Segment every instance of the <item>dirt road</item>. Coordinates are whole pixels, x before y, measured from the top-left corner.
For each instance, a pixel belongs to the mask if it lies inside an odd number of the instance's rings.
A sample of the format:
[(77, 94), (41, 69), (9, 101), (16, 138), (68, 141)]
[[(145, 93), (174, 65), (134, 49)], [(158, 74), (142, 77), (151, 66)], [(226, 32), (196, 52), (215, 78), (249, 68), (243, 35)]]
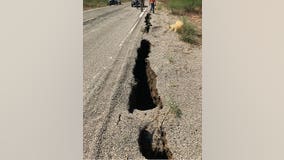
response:
[[(153, 158), (186, 159), (201, 159), (201, 48), (191, 46), (179, 41), (176, 33), (168, 32), (168, 24), (174, 20), (164, 12), (152, 15), (152, 27), (149, 33), (142, 33), (144, 26), (144, 20), (146, 12), (141, 13), (139, 9), (131, 8), (129, 3), (124, 5), (107, 7), (90, 11), (84, 12), (84, 127), (84, 159), (149, 159)], [(182, 114), (179, 119), (171, 112), (172, 104), (181, 110)]]

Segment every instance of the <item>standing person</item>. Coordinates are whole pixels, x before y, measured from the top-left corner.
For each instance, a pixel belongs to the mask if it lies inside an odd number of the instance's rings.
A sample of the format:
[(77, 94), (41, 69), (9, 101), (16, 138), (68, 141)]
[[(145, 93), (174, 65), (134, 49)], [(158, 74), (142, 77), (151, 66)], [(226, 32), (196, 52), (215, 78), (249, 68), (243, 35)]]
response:
[(151, 11), (154, 13), (156, 2), (156, 0), (149, 0), (149, 2), (151, 6), (150, 12)]

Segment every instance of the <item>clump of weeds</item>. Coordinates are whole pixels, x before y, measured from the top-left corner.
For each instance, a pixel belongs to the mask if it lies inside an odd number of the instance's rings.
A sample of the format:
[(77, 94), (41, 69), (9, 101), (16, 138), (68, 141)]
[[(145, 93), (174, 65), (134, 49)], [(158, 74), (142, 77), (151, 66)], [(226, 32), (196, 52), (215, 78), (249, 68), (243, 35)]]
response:
[(182, 28), (176, 31), (180, 34), (180, 37), (182, 41), (187, 42), (193, 44), (198, 44), (200, 43), (199, 40), (198, 36), (200, 35), (197, 30), (195, 26), (191, 23), (184, 17), (182, 18), (183, 24)]
[(179, 15), (191, 12), (196, 12), (200, 13), (202, 10), (202, 0), (167, 0), (167, 4), (169, 9), (175, 14), (179, 14)]
[(169, 113), (170, 113), (174, 114), (176, 118), (181, 118), (182, 114), (182, 112), (179, 107), (178, 103), (172, 99), (171, 98), (168, 102), (169, 108)]
[(172, 64), (174, 63), (174, 61), (173, 57), (169, 56), (171, 57), (168, 57), (169, 62)]

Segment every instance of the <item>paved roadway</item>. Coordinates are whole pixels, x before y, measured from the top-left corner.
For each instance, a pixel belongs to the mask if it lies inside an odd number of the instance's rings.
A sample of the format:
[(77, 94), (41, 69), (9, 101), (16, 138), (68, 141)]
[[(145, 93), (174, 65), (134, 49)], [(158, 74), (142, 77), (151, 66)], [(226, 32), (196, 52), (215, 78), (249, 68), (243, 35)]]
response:
[(93, 81), (103, 72), (105, 72), (107, 67), (111, 65), (117, 57), (118, 53), (125, 41), (128, 37), (133, 28), (136, 23), (138, 18), (141, 13), (139, 9), (134, 8), (130, 7), (130, 3), (124, 3), (126, 4), (115, 6), (110, 6), (89, 11), (85, 11), (83, 17), (84, 23), (84, 31), (83, 35), (84, 43), (83, 41), (84, 51), (83, 55), (84, 63), (84, 94), (88, 93), (87, 88), (91, 86)]
[[(130, 78), (127, 73), (131, 71), (129, 61), (135, 52), (137, 43), (139, 44), (141, 36), (141, 29), (143, 22), (143, 18), (146, 8), (143, 13), (138, 9), (131, 7), (129, 2), (122, 5), (112, 6), (86, 11), (83, 14), (84, 28), (83, 35), (83, 43), (84, 49), (83, 54), (84, 72), (83, 79), (84, 87), (83, 86), (84, 98), (84, 159), (93, 159), (104, 158), (102, 149), (113, 146), (102, 146), (104, 140), (104, 136), (108, 125), (114, 123), (112, 119), (115, 106), (121, 102), (122, 98), (116, 98), (122, 95), (124, 91), (121, 86)], [(128, 97), (123, 95), (125, 102)], [(116, 131), (108, 131), (112, 133)]]

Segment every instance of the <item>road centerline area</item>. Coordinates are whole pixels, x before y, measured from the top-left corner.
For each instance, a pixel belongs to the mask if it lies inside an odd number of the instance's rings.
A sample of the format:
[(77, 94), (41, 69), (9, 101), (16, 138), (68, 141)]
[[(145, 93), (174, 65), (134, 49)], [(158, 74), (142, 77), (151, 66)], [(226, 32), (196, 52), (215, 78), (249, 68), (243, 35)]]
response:
[(141, 14), (140, 13), (139, 17), (131, 29), (128, 33), (126, 37), (123, 39), (119, 45), (119, 47), (123, 47), (122, 46), (125, 41), (133, 31), (136, 27), (137, 25), (140, 21), (146, 11), (146, 7)]

